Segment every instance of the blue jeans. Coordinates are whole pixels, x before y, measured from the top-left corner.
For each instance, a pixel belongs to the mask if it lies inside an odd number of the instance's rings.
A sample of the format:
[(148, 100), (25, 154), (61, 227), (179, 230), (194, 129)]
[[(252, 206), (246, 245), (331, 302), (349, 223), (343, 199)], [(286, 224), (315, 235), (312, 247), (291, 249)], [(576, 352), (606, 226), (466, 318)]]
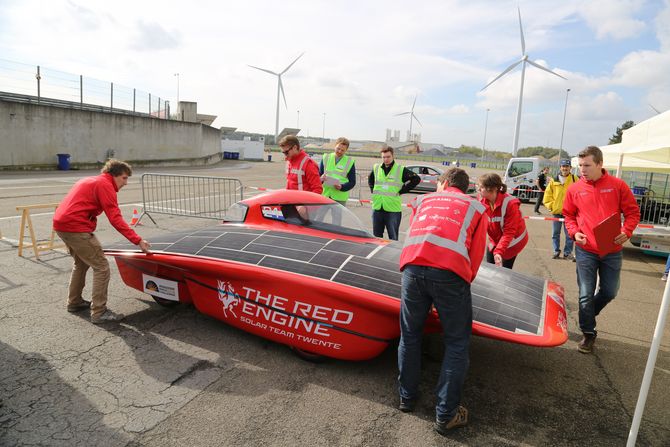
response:
[[(564, 222), (554, 221), (552, 222), (553, 228), (552, 237), (553, 247), (554, 253), (560, 252), (560, 238), (561, 228), (563, 229), (566, 241), (563, 252), (564, 256), (571, 254), (573, 250), (574, 241), (569, 237), (567, 229), (565, 226)], [(558, 218), (562, 218), (565, 217), (561, 214), (553, 214), (553, 217)]]
[(424, 323), (433, 304), (437, 310), (443, 330), (444, 355), (436, 391), (437, 398), (436, 417), (437, 421), (448, 421), (454, 416), (461, 400), (462, 389), (469, 363), (469, 348), (472, 326), (472, 306), (470, 284), (451, 271), (428, 267), (409, 265), (403, 270), (402, 281), (400, 323), (401, 335), (398, 351), (399, 381), (399, 394), (402, 399), (413, 400), (417, 398), (420, 378), (421, 362), (421, 346)]
[(667, 259), (665, 268), (664, 273), (667, 274), (670, 272), (670, 254)]
[(402, 215), (402, 212), (390, 212), (383, 210), (373, 210), (372, 219), (374, 236), (382, 238), (384, 234), (384, 229), (386, 229), (390, 240), (398, 240), (399, 229)]
[[(575, 250), (577, 277), (579, 292), (579, 323), (582, 333), (596, 334), (596, 317), (608, 303), (616, 297), (620, 283), (620, 274), (622, 263), (622, 252), (612, 253), (602, 257), (587, 251), (577, 245)], [(597, 292), (596, 285), (599, 276), (599, 283)]]

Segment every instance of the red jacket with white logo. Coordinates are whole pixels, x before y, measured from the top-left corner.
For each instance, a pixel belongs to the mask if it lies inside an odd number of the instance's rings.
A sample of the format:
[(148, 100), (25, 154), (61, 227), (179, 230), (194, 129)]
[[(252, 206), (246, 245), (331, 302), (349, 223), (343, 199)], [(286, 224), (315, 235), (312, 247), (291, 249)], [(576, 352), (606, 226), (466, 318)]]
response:
[[(571, 238), (578, 232), (585, 234), (587, 239), (586, 243), (581, 247), (587, 251), (604, 256), (610, 253), (600, 253), (597, 246), (593, 228), (614, 213), (623, 213), (624, 219), (622, 231), (630, 238), (640, 219), (639, 207), (628, 185), (620, 179), (610, 175), (606, 171), (602, 170), (603, 175), (596, 181), (589, 181), (582, 177), (567, 190), (563, 205), (563, 212), (566, 227)], [(618, 246), (612, 253), (620, 251), (624, 246)]]
[(411, 203), (412, 211), (409, 231), (400, 258), (400, 267), (401, 271), (407, 264), (433, 267), (452, 271), (469, 283), (474, 280), (482, 261), (485, 249), (488, 220), (483, 206), (475, 199), (463, 193), (459, 189), (448, 187), (443, 191), (416, 197)]
[(320, 178), (318, 166), (308, 155), (303, 149), (296, 156), (287, 161), (286, 168), (286, 176), (287, 180), (286, 189), (301, 190), (310, 191), (319, 194), (323, 192), (323, 187)]
[(500, 254), (504, 260), (510, 259), (518, 255), (526, 245), (528, 241), (528, 234), (525, 223), (520, 208), (520, 201), (506, 193), (498, 192), (493, 208), (486, 199), (481, 199), (481, 203), (485, 206), (487, 215), (489, 216), (490, 222), (488, 229), (488, 235), (490, 239), (488, 245), (488, 250), (494, 254)]
[(54, 214), (53, 227), (56, 231), (78, 233), (91, 233), (95, 231), (97, 224), (97, 217), (104, 211), (112, 226), (130, 241), (137, 245), (142, 239), (136, 232), (131, 229), (123, 219), (117, 201), (117, 195), (118, 189), (112, 175), (106, 173), (100, 175), (79, 180), (60, 203)]

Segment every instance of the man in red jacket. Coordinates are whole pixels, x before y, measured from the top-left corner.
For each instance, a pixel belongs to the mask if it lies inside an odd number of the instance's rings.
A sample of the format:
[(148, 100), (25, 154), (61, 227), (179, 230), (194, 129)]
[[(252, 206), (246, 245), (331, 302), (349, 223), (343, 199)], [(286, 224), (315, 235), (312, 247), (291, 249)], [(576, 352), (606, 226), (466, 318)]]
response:
[(319, 168), (317, 165), (300, 146), (298, 138), (294, 135), (287, 135), (280, 140), (279, 145), (287, 161), (286, 170), (286, 176), (287, 180), (286, 189), (301, 190), (310, 191), (318, 194), (322, 194), (323, 188), (319, 172)]
[(480, 267), (484, 254), (488, 221), (484, 206), (475, 199), (465, 194), (469, 184), (469, 177), (463, 169), (453, 168), (440, 176), (437, 187), (437, 192), (415, 198), (412, 202), (412, 213), (409, 232), (400, 257), (400, 268), (402, 272), (401, 307), (400, 317), (401, 337), (398, 350), (400, 410), (406, 413), (413, 410), (418, 396), (419, 380), (421, 365), (421, 345), (424, 322), (432, 306), (436, 307), (443, 330), (445, 350), (440, 375), (438, 380), (435, 430), (445, 436), (450, 430), (467, 424), (468, 411), (460, 405), (462, 389), (469, 362), (469, 345), (472, 327), (472, 306), (470, 286)]
[[(97, 216), (104, 211), (113, 227), (143, 251), (149, 253), (150, 244), (129, 227), (122, 217), (117, 200), (117, 192), (128, 183), (128, 178), (132, 173), (131, 167), (125, 162), (109, 159), (101, 171), (101, 175), (82, 179), (77, 182), (58, 206), (53, 219), (53, 227), (64, 242), (74, 260), (70, 282), (67, 309), (71, 313), (91, 308), (91, 322), (96, 324), (122, 320), (124, 315), (113, 312), (106, 307), (110, 274), (109, 263), (105, 257), (100, 243), (94, 234), (97, 223)], [(93, 269), (92, 302), (84, 300), (82, 296), (86, 274), (89, 267)]]
[[(575, 254), (577, 266), (577, 279), (579, 290), (579, 322), (583, 337), (578, 346), (579, 353), (591, 353), (597, 335), (596, 326), (596, 317), (617, 294), (620, 282), (620, 272), (622, 264), (622, 245), (630, 238), (640, 219), (639, 207), (629, 187), (621, 180), (608, 174), (603, 168), (603, 156), (599, 147), (589, 146), (578, 154), (581, 179), (568, 188), (563, 204), (563, 213), (569, 236), (575, 240)], [(593, 229), (613, 214), (624, 216), (624, 222), (620, 232), (613, 240), (615, 247), (608, 249), (599, 248)], [(598, 276), (600, 281), (596, 292)]]

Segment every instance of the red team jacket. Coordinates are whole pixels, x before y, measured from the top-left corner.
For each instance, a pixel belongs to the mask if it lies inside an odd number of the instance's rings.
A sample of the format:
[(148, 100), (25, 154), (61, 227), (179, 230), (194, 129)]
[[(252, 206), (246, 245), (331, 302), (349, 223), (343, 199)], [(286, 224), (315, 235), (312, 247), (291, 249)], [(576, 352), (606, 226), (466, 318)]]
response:
[(412, 212), (410, 227), (400, 258), (400, 270), (409, 264), (433, 267), (452, 271), (469, 283), (474, 280), (483, 258), (485, 249), (488, 220), (483, 206), (477, 201), (456, 188), (448, 187), (442, 192), (417, 197), (411, 202)]
[[(603, 169), (603, 176), (596, 181), (587, 181), (583, 177), (568, 188), (563, 204), (563, 212), (566, 227), (571, 238), (578, 232), (584, 233), (587, 239), (586, 244), (580, 247), (589, 252), (603, 256), (609, 253), (599, 253), (593, 231), (594, 227), (614, 213), (623, 213), (624, 219), (622, 231), (630, 238), (640, 219), (639, 207), (628, 185), (622, 180), (610, 175)], [(619, 246), (610, 253), (615, 253), (622, 250), (623, 246)]]
[(490, 222), (488, 229), (488, 235), (490, 239), (488, 246), (490, 252), (494, 254), (500, 254), (504, 260), (510, 259), (518, 255), (528, 242), (528, 234), (524, 220), (520, 210), (520, 201), (506, 193), (498, 193), (493, 210), (486, 199), (481, 199), (481, 203), (485, 206), (487, 215), (489, 216)]
[(53, 220), (53, 227), (56, 231), (78, 233), (91, 233), (95, 231), (97, 224), (97, 217), (104, 211), (112, 226), (130, 241), (137, 245), (142, 239), (136, 232), (131, 229), (123, 219), (117, 201), (117, 195), (118, 189), (111, 174), (102, 174), (94, 177), (88, 177), (78, 181), (72, 188), (61, 202), (55, 212)]
[(286, 176), (287, 180), (286, 189), (311, 191), (318, 194), (322, 193), (323, 189), (319, 173), (319, 169), (317, 165), (308, 155), (304, 150), (300, 150), (298, 155), (287, 161), (286, 166)]

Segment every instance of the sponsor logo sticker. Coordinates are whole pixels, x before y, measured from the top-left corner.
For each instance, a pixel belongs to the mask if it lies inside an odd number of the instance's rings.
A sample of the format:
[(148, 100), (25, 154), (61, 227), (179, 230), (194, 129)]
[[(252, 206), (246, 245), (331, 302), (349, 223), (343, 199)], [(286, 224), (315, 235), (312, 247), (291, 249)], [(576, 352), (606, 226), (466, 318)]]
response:
[(173, 301), (179, 301), (178, 282), (164, 279), (145, 274), (142, 275), (143, 283), (143, 291), (151, 295)]

